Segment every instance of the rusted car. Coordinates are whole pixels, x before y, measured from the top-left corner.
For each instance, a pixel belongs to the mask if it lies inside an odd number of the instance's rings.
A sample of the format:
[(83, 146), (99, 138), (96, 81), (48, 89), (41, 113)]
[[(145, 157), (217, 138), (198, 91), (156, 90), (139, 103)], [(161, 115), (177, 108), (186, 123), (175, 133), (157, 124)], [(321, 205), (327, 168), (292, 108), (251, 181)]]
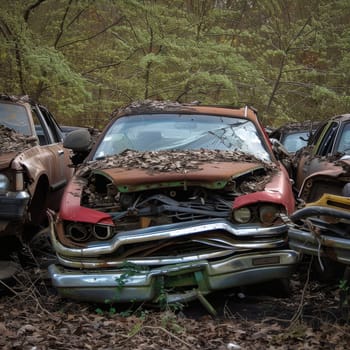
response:
[[(275, 158), (268, 138), (261, 126), (254, 110), (248, 107), (237, 109), (159, 101), (141, 101), (116, 111), (84, 162), (78, 166), (75, 174), (66, 188), (59, 213), (51, 213), (51, 240), (59, 262), (50, 266), (49, 271), (53, 285), (63, 297), (96, 302), (164, 301), (168, 303), (188, 301), (219, 290), (279, 279), (284, 280), (290, 276), (298, 260), (298, 253), (287, 247), (287, 226), (283, 219), (294, 211), (294, 199), (289, 178), (285, 169)], [(74, 131), (65, 139), (65, 146), (74, 151), (76, 164), (91, 147), (90, 135), (83, 131)]]
[(47, 221), (46, 211), (48, 207), (58, 211), (64, 188), (73, 174), (73, 168), (67, 166), (71, 163), (69, 150), (63, 148), (62, 132), (54, 118), (47, 108), (33, 101), (27, 96), (11, 96), (3, 94), (0, 97), (0, 135), (1, 139), (0, 150), (0, 232), (2, 256), (9, 253), (8, 243), (22, 238), (30, 232), (34, 232), (31, 228), (38, 228)]
[(316, 131), (309, 143), (309, 145), (297, 152), (293, 161), (295, 169), (295, 184), (298, 190), (298, 200), (300, 209), (291, 216), (294, 223), (289, 232), (290, 246), (299, 251), (305, 256), (316, 256), (312, 264), (312, 272), (317, 279), (328, 282), (340, 278), (349, 259), (349, 245), (350, 239), (348, 229), (350, 186), (349, 182), (350, 176), (350, 114), (344, 114), (335, 116), (323, 122)]
[(295, 170), (295, 185), (299, 192), (299, 198), (306, 203), (315, 201), (321, 197), (323, 193), (348, 196), (346, 194), (350, 192), (349, 185), (350, 147), (350, 113), (333, 117), (322, 123), (316, 131), (309, 143), (309, 145), (297, 152), (293, 160), (293, 167)]

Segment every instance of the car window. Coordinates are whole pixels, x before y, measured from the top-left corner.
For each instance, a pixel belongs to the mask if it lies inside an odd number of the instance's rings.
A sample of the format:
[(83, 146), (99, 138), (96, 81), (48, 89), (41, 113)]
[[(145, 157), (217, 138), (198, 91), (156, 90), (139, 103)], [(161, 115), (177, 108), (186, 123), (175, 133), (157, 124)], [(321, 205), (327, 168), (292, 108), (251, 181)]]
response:
[(40, 145), (44, 145), (61, 142), (63, 137), (61, 132), (55, 121), (49, 112), (44, 108), (37, 106), (32, 106), (32, 112), (33, 120), (35, 125), (35, 129)]
[(323, 132), (323, 131), (328, 124), (326, 123), (324, 123), (318, 127), (315, 131), (316, 132), (313, 132), (308, 141), (308, 145), (315, 145), (319, 139)]
[(40, 111), (52, 135), (53, 141), (56, 143), (61, 142), (63, 138), (63, 135), (56, 121), (51, 114), (47, 109), (41, 106), (40, 109)]
[(270, 156), (254, 123), (246, 119), (215, 116), (208, 115), (164, 114), (151, 114), (147, 115), (128, 116), (117, 119), (115, 123), (111, 125), (98, 147), (93, 158), (96, 159), (109, 155), (118, 154), (127, 149), (142, 151), (179, 150), (197, 150), (202, 149), (232, 151), (239, 151), (253, 155), (262, 160), (270, 160)]
[(282, 143), (287, 150), (287, 151), (292, 153), (307, 145), (307, 141), (311, 133), (307, 132), (299, 132), (297, 133), (287, 134), (284, 139)]
[(339, 141), (336, 146), (335, 149), (336, 152), (340, 152), (348, 154), (350, 154), (350, 123), (347, 123), (343, 128), (339, 137)]
[(35, 131), (37, 135), (38, 140), (40, 145), (46, 145), (51, 143), (50, 138), (50, 137), (47, 133), (45, 124), (43, 122), (42, 118), (39, 117), (35, 108), (32, 108), (32, 115), (33, 121), (35, 125)]
[(321, 156), (325, 156), (331, 153), (333, 144), (334, 144), (335, 139), (339, 124), (335, 122), (332, 122), (328, 129), (324, 135), (324, 136), (319, 147), (317, 154)]
[(26, 135), (32, 135), (32, 130), (31, 132), (30, 124), (27, 111), (25, 107), (21, 105), (12, 104), (8, 103), (0, 103), (0, 124), (1, 124), (9, 128), (14, 130), (19, 133)]

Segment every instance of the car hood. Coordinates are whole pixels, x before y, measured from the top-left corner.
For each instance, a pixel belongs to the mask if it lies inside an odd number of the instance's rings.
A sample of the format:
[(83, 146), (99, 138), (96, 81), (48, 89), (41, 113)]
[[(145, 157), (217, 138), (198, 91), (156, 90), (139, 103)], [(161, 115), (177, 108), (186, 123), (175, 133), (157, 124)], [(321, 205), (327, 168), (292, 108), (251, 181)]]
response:
[(133, 186), (158, 183), (179, 181), (202, 182), (221, 182), (225, 183), (233, 178), (246, 174), (259, 169), (264, 169), (264, 165), (257, 163), (231, 162), (213, 162), (201, 164), (200, 168), (195, 170), (180, 172), (175, 171), (161, 172), (153, 172), (146, 169), (134, 169), (116, 168), (92, 170), (92, 174), (99, 174), (107, 176), (111, 181), (119, 187), (124, 186), (131, 190)]
[(239, 176), (257, 171), (261, 174), (266, 174), (274, 171), (278, 168), (275, 163), (262, 161), (251, 155), (235, 151), (235, 152), (207, 150), (191, 150), (140, 152), (128, 150), (121, 154), (86, 163), (78, 169), (77, 175), (83, 177), (88, 178), (95, 175), (101, 175), (107, 177), (113, 184), (117, 186), (119, 191), (124, 192), (142, 190), (139, 186), (150, 185), (173, 182), (180, 182), (178, 185), (182, 186), (181, 182), (189, 182), (201, 185), (215, 182), (215, 185), (208, 185), (204, 187), (214, 188), (223, 188), (229, 180)]
[[(80, 166), (72, 180), (66, 188), (60, 211), (61, 218), (73, 221), (96, 222), (111, 222), (111, 216), (102, 209), (106, 201), (103, 193), (109, 192), (109, 196), (115, 197), (119, 193), (134, 193), (151, 190), (160, 191), (171, 188), (181, 188), (190, 192), (190, 188), (199, 187), (211, 190), (226, 191), (236, 198), (232, 206), (236, 208), (258, 202), (265, 201), (283, 205), (289, 213), (293, 210), (294, 203), (288, 176), (284, 168), (276, 163), (262, 161), (243, 153), (225, 154), (222, 158), (222, 152), (192, 152), (176, 152), (176, 159), (172, 158), (174, 153), (169, 153), (154, 154), (154, 152), (144, 153), (128, 153), (129, 158), (124, 156), (110, 157), (96, 161), (88, 162)], [(100, 209), (96, 203), (102, 201)]]
[(22, 152), (35, 146), (39, 143), (35, 136), (29, 136), (16, 133), (16, 131), (8, 128), (0, 123), (0, 137), (1, 141), (0, 148), (0, 169), (6, 168), (10, 166), (11, 162), (16, 156)]
[(8, 168), (10, 166), (11, 162), (16, 156), (17, 152), (12, 152), (8, 153), (4, 153), (0, 154), (0, 170), (3, 169)]

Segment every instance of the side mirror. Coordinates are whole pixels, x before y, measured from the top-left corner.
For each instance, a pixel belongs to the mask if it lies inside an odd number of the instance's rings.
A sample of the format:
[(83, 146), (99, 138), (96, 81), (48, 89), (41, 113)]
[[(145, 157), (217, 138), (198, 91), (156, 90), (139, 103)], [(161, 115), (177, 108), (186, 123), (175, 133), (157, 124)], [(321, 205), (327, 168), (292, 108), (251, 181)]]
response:
[(78, 129), (68, 133), (63, 142), (63, 147), (69, 149), (73, 150), (73, 154), (71, 157), (72, 162), (74, 166), (76, 166), (82, 163), (89, 153), (92, 147), (93, 142), (92, 137), (90, 133), (87, 129)]
[(64, 138), (63, 145), (64, 148), (70, 149), (75, 153), (84, 152), (89, 152), (92, 146), (93, 141), (90, 132), (86, 129), (78, 129), (68, 133), (66, 137)]

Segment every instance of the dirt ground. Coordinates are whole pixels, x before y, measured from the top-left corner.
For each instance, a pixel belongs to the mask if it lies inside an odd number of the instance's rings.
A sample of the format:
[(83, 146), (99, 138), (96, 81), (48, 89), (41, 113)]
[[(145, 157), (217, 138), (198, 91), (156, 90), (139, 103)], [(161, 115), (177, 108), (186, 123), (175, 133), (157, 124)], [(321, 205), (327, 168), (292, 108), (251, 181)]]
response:
[(16, 282), (11, 288), (12, 294), (0, 297), (0, 348), (5, 350), (12, 349), (36, 350), (57, 349), (134, 349), (167, 349), (171, 350), (194, 349), (219, 349), (346, 349), (350, 343), (350, 326), (348, 309), (340, 304), (340, 290), (338, 285), (324, 285), (309, 279), (308, 268), (303, 267), (292, 276), (290, 296), (282, 296), (276, 285), (270, 284), (226, 291), (208, 296), (207, 300), (217, 313), (214, 317), (200, 301), (175, 307), (170, 306), (162, 311), (149, 305), (98, 305), (60, 299), (50, 285), (45, 268), (34, 264), (20, 271), (16, 278)]

